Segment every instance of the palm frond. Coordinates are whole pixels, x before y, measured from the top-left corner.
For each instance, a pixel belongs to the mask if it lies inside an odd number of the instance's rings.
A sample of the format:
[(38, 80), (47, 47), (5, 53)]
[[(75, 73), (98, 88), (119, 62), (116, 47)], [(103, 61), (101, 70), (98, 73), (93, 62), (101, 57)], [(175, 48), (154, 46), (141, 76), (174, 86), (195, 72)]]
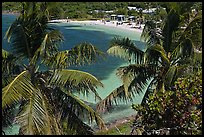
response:
[(170, 66), (166, 74), (165, 79), (165, 85), (168, 89), (173, 83), (174, 85), (174, 81), (176, 76), (177, 70), (177, 66), (173, 65), (174, 66)]
[[(42, 130), (45, 129), (45, 118), (44, 120), (45, 113), (43, 108), (42, 107), (42, 99), (40, 96), (39, 92), (34, 91), (28, 98), (21, 107), (20, 112), (16, 118), (16, 122), (21, 126), (20, 132), (21, 130), (21, 134), (28, 135), (34, 135), (39, 134), (43, 132)], [(46, 127), (49, 128), (50, 128), (50, 126)]]
[(157, 28), (156, 27), (156, 22), (155, 22), (151, 20), (149, 22), (148, 20), (145, 24), (145, 26), (142, 32), (140, 39), (143, 41), (147, 42), (147, 46), (151, 46), (156, 44), (160, 44), (162, 39), (163, 39), (163, 36), (161, 34), (161, 30)]
[(28, 71), (24, 71), (14, 78), (14, 79), (10, 84), (3, 88), (2, 97), (2, 109), (3, 109), (7, 106), (18, 103), (21, 99), (26, 100), (29, 95), (31, 94), (35, 87), (31, 82), (30, 76)]
[(47, 65), (53, 69), (61, 69), (66, 68), (72, 65), (83, 65), (87, 63), (90, 64), (94, 62), (96, 62), (100, 55), (100, 57), (103, 57), (104, 55), (104, 53), (96, 48), (96, 47), (89, 43), (84, 42), (75, 47), (70, 50), (68, 50), (57, 52), (51, 56), (47, 56), (46, 58), (43, 58), (43, 63)]
[(129, 102), (127, 101), (132, 101), (133, 96), (132, 98), (131, 94), (127, 94), (130, 96), (126, 96), (125, 94), (124, 85), (121, 85), (121, 86), (112, 91), (106, 98), (102, 100), (98, 103), (97, 104), (97, 111), (102, 112), (107, 109), (109, 110), (109, 106), (110, 107), (115, 103), (117, 106), (118, 101)]
[(64, 133), (65, 135), (69, 134), (67, 135), (93, 135), (93, 131), (94, 132), (92, 128), (88, 125), (86, 124), (80, 119), (79, 118), (76, 114), (69, 110), (68, 109), (67, 115), (69, 116), (65, 119), (64, 117), (62, 124), (63, 123)]
[[(131, 96), (135, 96), (135, 92), (136, 94), (140, 94), (144, 89), (150, 79), (154, 76), (156, 72), (156, 68), (152, 65), (141, 64), (137, 64), (135, 65), (131, 65), (124, 67), (119, 68), (119, 72), (118, 75), (120, 75), (122, 79), (125, 77), (123, 84), (124, 84), (125, 93), (126, 92), (128, 92), (132, 94)], [(127, 80), (125, 79), (127, 79), (126, 77), (129, 77), (131, 74), (130, 80)]]
[(97, 61), (98, 57), (101, 56), (101, 57), (104, 56), (104, 53), (98, 49), (93, 45), (92, 44), (87, 42), (83, 42), (76, 46), (71, 49), (70, 50), (68, 56), (68, 60), (69, 64), (76, 65), (83, 65), (87, 63), (89, 64)]
[(24, 4), (28, 6), (27, 8), (31, 6), (31, 12), (29, 11), (24, 11), (14, 22), (9, 28), (5, 36), (8, 40), (9, 42), (12, 37), (12, 46), (14, 51), (20, 56), (27, 57), (31, 59), (40, 46), (42, 46), (42, 51), (47, 54), (55, 53), (57, 51), (57, 47), (59, 43), (63, 40), (63, 36), (62, 35), (58, 30), (50, 29), (48, 30), (47, 20), (44, 13), (39, 14), (38, 12), (37, 14), (38, 9), (36, 8), (39, 5), (33, 2), (32, 4)]
[(21, 63), (19, 62), (20, 60), (20, 59), (14, 56), (14, 55), (3, 49), (2, 50), (2, 73), (9, 74), (7, 75), (11, 75), (16, 72), (17, 72), (17, 68), (19, 71), (21, 67), (20, 66), (18, 63)]
[(192, 42), (192, 40), (187, 38), (188, 39), (186, 39), (176, 47), (174, 51), (172, 53), (172, 58), (173, 60), (177, 60), (179, 58), (180, 60), (178, 61), (185, 60), (188, 58), (193, 58), (194, 54), (194, 46)]
[(63, 36), (60, 31), (56, 30), (52, 29), (54, 30), (48, 31), (47, 31), (45, 36), (42, 42), (40, 48), (41, 46), (41, 55), (44, 55), (44, 57), (51, 56), (59, 50), (57, 49), (61, 41), (62, 42), (64, 40)]
[(189, 31), (191, 31), (193, 29), (202, 27), (201, 22), (202, 24), (202, 16), (200, 15), (196, 16), (195, 18), (191, 19), (187, 26), (184, 30), (182, 35), (181, 36), (181, 37), (187, 34), (185, 33), (189, 33)]
[(145, 93), (142, 99), (141, 104), (141, 105), (145, 105), (146, 104), (149, 97), (149, 93), (150, 95), (153, 91), (154, 92), (155, 89), (154, 89), (157, 81), (155, 77), (154, 77), (149, 84), (146, 89), (146, 91), (144, 91)]
[[(100, 113), (95, 112), (91, 107), (87, 105), (80, 99), (76, 96), (69, 93), (70, 92), (64, 92), (68, 95), (68, 99), (67, 100), (69, 105), (69, 109), (77, 115), (75, 116), (78, 116), (85, 120), (86, 119), (90, 121), (87, 121), (93, 123), (93, 120), (95, 120), (100, 129), (104, 129), (105, 127), (105, 126), (104, 122), (99, 114)], [(70, 116), (68, 116), (70, 120), (70, 121), (67, 122), (74, 121), (70, 119)], [(72, 123), (67, 123), (70, 124)]]
[(110, 43), (110, 47), (107, 51), (109, 54), (121, 57), (122, 58), (131, 62), (132, 60), (137, 63), (141, 63), (143, 60), (143, 54), (144, 52), (136, 47), (132, 41), (128, 38), (119, 38), (115, 37)]
[(164, 27), (162, 29), (162, 36), (164, 37), (163, 42), (163, 47), (166, 52), (170, 52), (171, 46), (172, 48), (172, 35), (178, 28), (180, 21), (179, 15), (177, 11), (175, 9), (171, 9), (166, 19)]
[(139, 64), (135, 64), (137, 65), (131, 65), (119, 68), (117, 73), (123, 81), (123, 85), (117, 88), (113, 91), (104, 99), (97, 104), (97, 110), (102, 111), (105, 109), (106, 109), (112, 105), (113, 103), (117, 104), (117, 101), (121, 101), (125, 102), (132, 101), (132, 100), (136, 95), (137, 94), (141, 94), (139, 93), (144, 92), (144, 88), (147, 86), (148, 82), (155, 74), (156, 69), (153, 66), (149, 65)]
[[(55, 65), (55, 56), (60, 56), (57, 54), (62, 54), (62, 52), (58, 53), (58, 51), (57, 47), (59, 46), (58, 44), (63, 41), (63, 37), (61, 33), (57, 30), (52, 30), (46, 33), (44, 38), (41, 44), (38, 48), (33, 55), (32, 60), (31, 58), (31, 63), (35, 64), (39, 58), (40, 57), (42, 58), (42, 62), (43, 62), (47, 65), (52, 65), (53, 62)], [(61, 64), (57, 64), (59, 65), (57, 66), (60, 68), (59, 66), (65, 66)], [(63, 61), (59, 62), (61, 63)]]
[(12, 43), (13, 47), (12, 48), (16, 54), (16, 55), (20, 57), (24, 56), (29, 57), (31, 56), (31, 52), (29, 48), (29, 46), (28, 37), (29, 37), (27, 33), (26, 35), (26, 31), (24, 27), (21, 23), (21, 22), (20, 18), (17, 18), (14, 22), (9, 28), (6, 33), (5, 38), (9, 39), (8, 40), (9, 43), (11, 38), (12, 38)]
[(52, 56), (48, 56), (48, 57), (42, 59), (42, 63), (52, 68), (53, 69), (62, 69), (66, 68), (71, 65), (68, 61), (69, 57), (68, 54), (69, 56), (69, 50), (64, 50), (66, 51), (60, 51), (56, 53)]
[(40, 90), (37, 86), (32, 93), (28, 98), (22, 105), (21, 103), (20, 111), (17, 117), (16, 116), (16, 121), (20, 126), (20, 133), (24, 135), (41, 135), (43, 134), (50, 135), (54, 134), (57, 135), (61, 134), (61, 130), (60, 130), (55, 117), (51, 111), (50, 113), (52, 107), (48, 102), (45, 96), (42, 95)]
[[(55, 117), (57, 117), (58, 122), (63, 131), (63, 134), (81, 134), (83, 131), (83, 134), (87, 134), (92, 133), (92, 129), (87, 124), (83, 123), (87, 121), (89, 122), (93, 122), (95, 120), (100, 128), (104, 128), (104, 124), (102, 118), (101, 120), (100, 115), (79, 98), (77, 96), (73, 95), (67, 90), (59, 88), (60, 87), (53, 88), (45, 87), (44, 85), (44, 93), (48, 100), (47, 100), (51, 106), (50, 110)], [(81, 127), (81, 131), (79, 130)]]
[(12, 127), (14, 119), (16, 115), (16, 106), (14, 105), (10, 105), (6, 107), (7, 108), (2, 109), (2, 128), (5, 129), (3, 128), (7, 128), (10, 127), (8, 128)]
[(69, 70), (62, 69), (62, 70), (51, 71), (52, 75), (49, 79), (50, 79), (49, 84), (53, 86), (58, 86), (60, 87), (69, 89), (72, 92), (79, 93), (83, 93), (84, 96), (86, 94), (88, 97), (89, 92), (93, 92), (95, 96), (95, 100), (96, 99), (102, 100), (101, 99), (99, 95), (96, 91), (96, 88), (99, 86), (103, 87), (103, 85), (97, 78), (90, 74), (89, 73), (76, 70)]
[(2, 50), (2, 59), (8, 58), (9, 54), (9, 52), (3, 49)]
[(150, 64), (152, 63), (154, 64), (158, 64), (158, 62), (162, 62), (160, 63), (168, 65), (170, 64), (169, 58), (168, 60), (167, 54), (163, 48), (163, 47), (157, 44), (158, 45), (152, 46), (148, 48), (147, 49), (145, 53), (145, 62)]
[(181, 32), (180, 38), (179, 36), (178, 42), (180, 42), (188, 38), (192, 40), (192, 42), (196, 47), (200, 48), (202, 44), (202, 16), (200, 15), (196, 16), (195, 18), (191, 19), (189, 23), (184, 25), (188, 27), (184, 27), (186, 28)]

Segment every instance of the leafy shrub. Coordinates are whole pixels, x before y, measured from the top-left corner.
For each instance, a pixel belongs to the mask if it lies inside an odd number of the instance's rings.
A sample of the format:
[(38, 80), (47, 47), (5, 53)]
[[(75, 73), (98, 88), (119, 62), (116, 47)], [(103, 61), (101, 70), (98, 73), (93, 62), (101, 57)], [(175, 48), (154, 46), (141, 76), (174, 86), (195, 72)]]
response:
[(138, 130), (143, 134), (169, 134), (176, 135), (180, 134), (189, 135), (202, 134), (201, 130), (202, 126), (202, 71), (185, 78), (180, 78), (176, 81), (174, 86), (171, 91), (167, 91), (163, 92), (159, 91), (154, 95), (152, 92), (148, 98), (148, 102), (144, 105), (132, 105), (133, 109), (134, 109), (138, 112), (136, 120), (134, 122), (131, 134), (138, 134)]

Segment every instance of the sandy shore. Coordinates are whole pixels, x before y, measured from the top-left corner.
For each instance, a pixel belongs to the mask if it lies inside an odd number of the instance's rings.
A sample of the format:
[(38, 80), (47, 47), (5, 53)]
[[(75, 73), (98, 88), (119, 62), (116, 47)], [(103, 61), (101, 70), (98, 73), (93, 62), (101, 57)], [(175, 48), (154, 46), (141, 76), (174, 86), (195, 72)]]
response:
[(77, 23), (82, 24), (86, 25), (84, 24), (93, 25), (101, 25), (113, 28), (126, 30), (130, 31), (134, 31), (137, 32), (142, 33), (142, 28), (143, 30), (144, 25), (140, 25), (143, 26), (139, 29), (135, 27), (137, 27), (133, 22), (132, 25), (128, 25), (128, 23), (124, 23), (121, 25), (116, 25), (116, 21), (114, 22), (110, 21), (112, 22), (105, 22), (105, 23), (100, 20), (94, 20), (78, 21), (74, 21), (70, 20), (67, 22), (67, 19), (62, 19), (60, 20), (51, 20), (50, 23)]

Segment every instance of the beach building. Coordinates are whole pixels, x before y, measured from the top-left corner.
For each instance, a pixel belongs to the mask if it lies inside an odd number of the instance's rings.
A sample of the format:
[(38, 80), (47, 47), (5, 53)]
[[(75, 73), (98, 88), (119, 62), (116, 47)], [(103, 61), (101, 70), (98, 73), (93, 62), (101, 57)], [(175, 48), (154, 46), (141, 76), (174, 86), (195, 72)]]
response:
[(142, 10), (142, 8), (132, 7), (133, 6), (128, 6), (128, 10), (134, 10), (138, 12), (141, 10)]
[(143, 10), (142, 9), (142, 13), (147, 14), (151, 14), (155, 12), (157, 8), (152, 8)]
[(117, 15), (117, 21), (120, 22), (124, 22), (125, 20), (125, 15)]
[(106, 13), (113, 13), (115, 11), (112, 10), (108, 10), (110, 11), (103, 11)]
[(114, 21), (118, 20), (117, 19), (117, 15), (113, 14), (111, 16), (111, 20)]
[(128, 6), (128, 10), (136, 10), (138, 8), (136, 7)]

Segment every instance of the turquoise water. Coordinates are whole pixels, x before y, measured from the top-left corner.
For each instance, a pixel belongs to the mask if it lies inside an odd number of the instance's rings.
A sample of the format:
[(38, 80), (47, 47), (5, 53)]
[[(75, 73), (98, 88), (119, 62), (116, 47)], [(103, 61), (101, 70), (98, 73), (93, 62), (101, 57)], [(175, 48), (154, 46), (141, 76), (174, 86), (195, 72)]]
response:
[[(140, 40), (140, 34), (136, 32), (132, 31), (126, 31), (118, 29), (114, 27), (109, 27), (98, 25), (93, 25), (89, 24), (85, 25), (84, 24), (62, 23), (56, 24), (50, 24), (60, 30), (63, 33), (65, 40), (59, 50), (69, 49), (82, 42), (86, 41), (91, 43), (104, 52), (108, 49), (110, 40), (116, 36), (123, 36), (128, 37), (134, 41), (138, 48), (142, 50), (144, 49), (144, 44)], [(103, 100), (106, 96), (113, 90), (121, 85), (121, 81), (116, 75), (116, 69), (121, 66), (128, 65), (125, 61), (119, 58), (111, 56), (107, 54), (105, 60), (90, 65), (84, 66), (71, 67), (71, 69), (76, 69), (88, 72), (99, 78), (104, 85), (104, 88), (98, 88), (97, 91)], [(140, 95), (133, 100), (133, 102), (129, 102), (125, 104), (122, 102), (117, 106), (110, 112), (102, 115), (105, 122), (110, 122), (120, 118), (126, 117), (136, 113), (131, 109), (131, 103), (140, 103), (143, 95)], [(2, 15), (2, 39), (5, 34), (5, 31), (14, 20), (16, 16), (10, 15)], [(80, 96), (83, 99), (87, 101), (92, 103), (96, 103), (93, 96), (91, 94), (88, 98)], [(8, 43), (4, 40), (2, 40), (3, 48), (9, 50)], [(15, 131), (10, 129), (10, 134), (15, 134), (18, 127), (14, 127)]]

